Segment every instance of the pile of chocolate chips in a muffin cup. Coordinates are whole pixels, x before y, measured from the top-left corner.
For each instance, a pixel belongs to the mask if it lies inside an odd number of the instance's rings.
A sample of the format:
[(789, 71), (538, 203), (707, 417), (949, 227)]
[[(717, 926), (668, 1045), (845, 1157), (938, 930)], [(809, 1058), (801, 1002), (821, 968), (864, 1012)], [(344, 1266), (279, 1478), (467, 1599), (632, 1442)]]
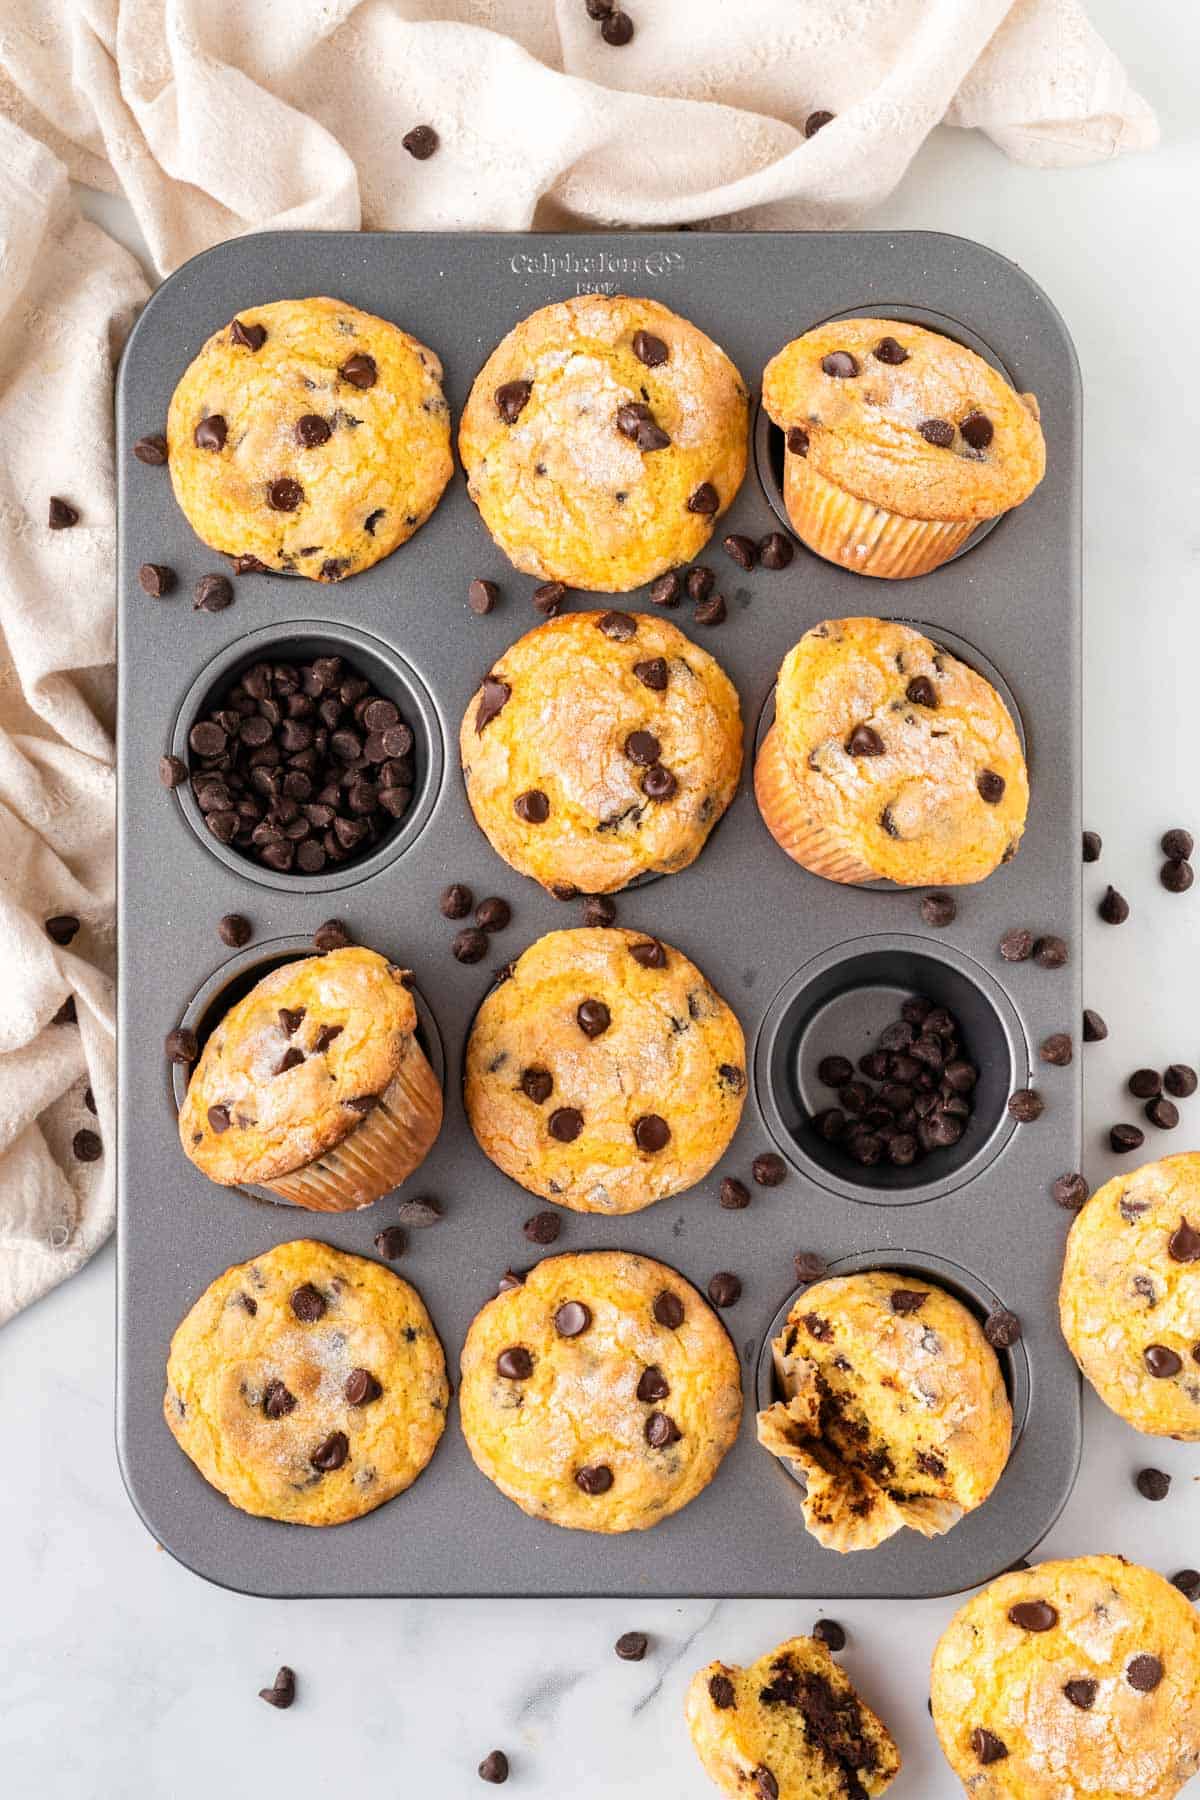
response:
[(826, 1055), (817, 1067), (820, 1081), (837, 1092), (838, 1105), (820, 1112), (812, 1121), (815, 1130), (828, 1142), (840, 1145), (854, 1162), (869, 1168), (885, 1161), (903, 1168), (922, 1161), (927, 1154), (953, 1146), (961, 1137), (973, 1110), (971, 1097), (979, 1070), (961, 1054), (958, 1023), (948, 1010), (919, 995), (903, 1001), (900, 1018), (882, 1031), (875, 1048), (858, 1059), (858, 1074), (844, 1055)]
[(215, 706), (190, 728), (191, 782), (207, 827), (214, 836), (275, 871), (311, 874), (366, 854), (411, 805), (414, 778), (413, 735), (394, 702), (381, 695), (340, 656), (320, 656), (309, 662), (255, 663)]

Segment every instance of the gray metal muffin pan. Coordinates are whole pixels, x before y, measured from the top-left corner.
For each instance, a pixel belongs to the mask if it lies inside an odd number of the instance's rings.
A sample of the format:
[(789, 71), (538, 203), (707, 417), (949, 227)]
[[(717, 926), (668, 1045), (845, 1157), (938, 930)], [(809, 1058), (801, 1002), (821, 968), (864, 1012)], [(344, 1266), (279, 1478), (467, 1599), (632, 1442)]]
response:
[[(1080, 395), (1074, 348), (1054, 307), (1022, 270), (973, 242), (934, 234), (296, 235), (246, 236), (194, 259), (157, 290), (131, 336), (120, 374), (120, 1023), (118, 1448), (128, 1491), (153, 1535), (191, 1569), (237, 1590), (272, 1595), (932, 1596), (981, 1583), (1025, 1555), (1055, 1520), (1075, 1477), (1080, 1436), (1078, 1377), (1058, 1333), (1055, 1296), (1065, 1222), (1048, 1188), (1079, 1161), (1079, 1068), (1039, 1065), (1036, 1046), (1053, 1031), (1076, 1031), (1079, 1017)], [(359, 1521), (323, 1532), (246, 1517), (210, 1488), (174, 1444), (160, 1416), (165, 1357), (175, 1324), (218, 1272), (275, 1244), (307, 1234), (367, 1256), (396, 1199), (350, 1215), (311, 1214), (209, 1183), (181, 1154), (164, 1034), (184, 1016), (202, 1016), (339, 916), (355, 937), (415, 971), (428, 1043), (445, 1056), (446, 1116), (439, 1142), (405, 1191), (439, 1198), (445, 1222), (412, 1235), (398, 1270), (421, 1291), (445, 1346), (452, 1382), (467, 1326), (506, 1268), (537, 1260), (520, 1224), (543, 1205), (500, 1174), (476, 1147), (460, 1101), (464, 1039), (493, 971), (546, 931), (581, 923), (581, 903), (559, 903), (501, 863), (471, 819), (457, 767), (457, 725), (482, 673), (536, 619), (531, 588), (490, 541), (457, 471), (437, 511), (405, 548), (338, 586), (264, 575), (235, 578), (236, 604), (218, 616), (190, 610), (193, 581), (226, 565), (195, 537), (174, 503), (168, 473), (132, 459), (132, 441), (163, 428), (173, 385), (211, 330), (271, 299), (329, 293), (398, 322), (440, 353), (455, 424), (475, 374), (498, 339), (536, 307), (590, 289), (648, 295), (683, 313), (724, 346), (755, 393), (770, 355), (819, 320), (861, 312), (923, 320), (986, 351), (1041, 403), (1049, 472), (1032, 498), (929, 577), (892, 585), (843, 572), (799, 548), (787, 571), (742, 573), (719, 548), (726, 531), (760, 537), (779, 523), (771, 431), (759, 414), (747, 479), (706, 554), (730, 607), (721, 629), (695, 628), (688, 602), (670, 617), (723, 663), (741, 694), (748, 760), (735, 802), (692, 867), (618, 896), (618, 923), (657, 935), (693, 958), (741, 1016), (751, 1080), (741, 1128), (717, 1170), (693, 1191), (622, 1219), (564, 1213), (556, 1252), (621, 1247), (669, 1262), (703, 1291), (718, 1269), (741, 1276), (743, 1297), (722, 1315), (741, 1356), (746, 1402), (740, 1438), (703, 1495), (652, 1531), (613, 1536), (566, 1531), (526, 1517), (474, 1469), (453, 1406), (440, 1449), (412, 1490)], [(904, 617), (1002, 677), (1026, 734), (1033, 794), (1021, 854), (982, 885), (957, 890), (958, 919), (940, 932), (922, 923), (919, 890), (836, 887), (799, 870), (772, 843), (752, 800), (752, 753), (785, 651), (821, 618), (858, 613)], [(1015, 1408), (1014, 1450), (994, 1496), (940, 1540), (905, 1532), (874, 1551), (839, 1558), (804, 1532), (797, 1482), (755, 1442), (754, 1410), (771, 1396), (770, 1341), (794, 1293), (793, 1254), (820, 1251), (835, 1269), (875, 1266), (929, 1274), (983, 1313), (997, 1301), (1020, 1315), (1024, 1337), (1004, 1359)], [(337, 647), (397, 697), (418, 741), (413, 809), (369, 860), (317, 878), (271, 874), (210, 839), (187, 797), (160, 787), (158, 757), (181, 744), (197, 700), (270, 644), (278, 657)], [(857, 1056), (898, 995), (917, 982), (962, 1014), (968, 1050), (985, 1068), (974, 1122), (959, 1147), (909, 1171), (856, 1171), (813, 1143), (803, 1124), (816, 1046)], [(478, 966), (458, 965), (436, 898), (451, 879), (510, 899), (514, 920)], [(718, 1208), (717, 1183), (769, 1147), (784, 1152), (789, 1177), (738, 1213)], [(1065, 936), (1074, 954), (1063, 970), (1002, 963), (997, 940), (1014, 924)], [(1007, 1091), (1034, 1083), (1048, 1103), (1039, 1122), (1015, 1127), (1004, 1110)], [(174, 598), (150, 601), (136, 582), (143, 560), (174, 565), (181, 580)], [(218, 917), (233, 910), (254, 921), (253, 944), (232, 954), (217, 939)], [(476, 575), (497, 580), (504, 600), (488, 618), (470, 615), (465, 590)], [(645, 590), (611, 603), (646, 610)], [(610, 603), (572, 594), (572, 608)]]

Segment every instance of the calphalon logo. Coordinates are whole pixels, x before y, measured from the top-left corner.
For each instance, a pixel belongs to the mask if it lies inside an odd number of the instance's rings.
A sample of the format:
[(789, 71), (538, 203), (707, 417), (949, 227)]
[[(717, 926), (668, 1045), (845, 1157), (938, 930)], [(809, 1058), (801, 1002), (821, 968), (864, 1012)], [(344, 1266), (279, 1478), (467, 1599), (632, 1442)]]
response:
[(545, 250), (514, 252), (508, 261), (512, 274), (528, 276), (576, 277), (575, 291), (580, 294), (591, 292), (613, 294), (620, 291), (619, 280), (604, 280), (605, 277), (627, 278), (631, 276), (656, 280), (680, 270), (685, 266), (685, 258), (680, 252), (663, 249), (643, 253), (605, 250), (583, 253)]

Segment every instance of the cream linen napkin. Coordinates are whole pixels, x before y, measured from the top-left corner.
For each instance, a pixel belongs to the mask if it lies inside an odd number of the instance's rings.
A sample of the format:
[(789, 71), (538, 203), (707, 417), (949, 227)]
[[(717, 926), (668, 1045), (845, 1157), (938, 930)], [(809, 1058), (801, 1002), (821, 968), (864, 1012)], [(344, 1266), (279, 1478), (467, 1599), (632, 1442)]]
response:
[[(575, 0), (0, 0), (0, 830), (0, 1322), (80, 1266), (110, 1231), (114, 1211), (113, 938), (111, 675), (114, 615), (112, 365), (146, 287), (132, 259), (76, 213), (67, 176), (129, 200), (160, 275), (214, 242), (260, 228), (518, 229), (724, 221), (750, 226), (839, 227), (886, 198), (935, 123), (980, 128), (1017, 161), (1060, 168), (1155, 144), (1155, 119), (1074, 0), (628, 0), (633, 40), (614, 48)], [(406, 154), (401, 139), (418, 122), (435, 128), (441, 146), (427, 162)], [(44, 920), (69, 913), (82, 922), (69, 946), (51, 941)], [(47, 528), (52, 495), (79, 509), (74, 529)], [(91, 1144), (77, 1133), (95, 1131), (110, 1153), (87, 1162)], [(836, 115), (809, 139), (803, 129), (813, 112)], [(69, 998), (78, 1022), (54, 1020)]]

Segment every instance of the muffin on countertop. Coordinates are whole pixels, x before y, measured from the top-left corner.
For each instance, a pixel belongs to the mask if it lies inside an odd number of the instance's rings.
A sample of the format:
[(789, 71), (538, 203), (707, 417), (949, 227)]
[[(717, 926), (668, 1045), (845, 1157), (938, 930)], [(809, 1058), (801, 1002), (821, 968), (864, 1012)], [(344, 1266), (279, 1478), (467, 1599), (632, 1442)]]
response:
[(775, 718), (760, 748), (755, 770), (755, 792), (765, 824), (786, 853), (815, 874), (852, 885), (883, 877), (904, 885), (953, 885), (980, 881), (1016, 854), (1024, 830), (1030, 793), (1019, 733), (1002, 699), (986, 679), (911, 627), (871, 617), (826, 620), (809, 630), (785, 657), (777, 679)]
[(904, 321), (864, 318), (833, 320), (792, 341), (768, 364), (763, 377), (763, 404), (785, 435), (784, 501), (799, 537), (820, 556), (860, 573), (889, 578), (918, 576), (942, 564), (961, 547), (978, 523), (1018, 506), (1034, 491), (1044, 475), (1046, 455), (1035, 395), (1016, 393), (1003, 376), (974, 351), (940, 334)]
[(1062, 1332), (1084, 1375), (1106, 1405), (1141, 1432), (1189, 1440), (1200, 1440), (1200, 1153), (1181, 1153), (1144, 1165), (1130, 1175), (1116, 1176), (1093, 1194), (1074, 1220), (1067, 1242), (1059, 1298)]
[(628, 1214), (692, 1186), (706, 1175), (726, 1149), (739, 1123), (747, 1085), (744, 1036), (734, 1013), (680, 951), (634, 930), (583, 927), (548, 933), (517, 958), (510, 975), (487, 995), (473, 1024), (466, 1052), (465, 1107), (476, 1138), (489, 1159), (529, 1191), (576, 1211)]
[(265, 976), (213, 1029), (193, 1073), (179, 1117), (180, 1140), (189, 1159), (216, 1183), (259, 1183), (300, 1205), (326, 1212), (363, 1207), (398, 1185), (421, 1163), (436, 1138), (442, 1120), (442, 1091), (416, 1038), (417, 1012), (403, 972), (369, 949), (354, 946), (286, 963)]
[(584, 295), (540, 309), (513, 328), (493, 352), (475, 380), (460, 424), (459, 449), (470, 492), (492, 537), (519, 570), (585, 590), (624, 593), (695, 557), (708, 541), (716, 518), (731, 504), (745, 473), (748, 437), (748, 392), (737, 370), (721, 349), (694, 326), (652, 299)]
[(308, 1239), (282, 1244), (218, 1277), (195, 1303), (172, 1337), (163, 1416), (180, 1446), (206, 1479), (237, 1508), (258, 1516), (312, 1526), (335, 1525), (369, 1512), (409, 1487), (428, 1463), (444, 1430), (449, 1394), (442, 1348), (420, 1297), (408, 1283), (380, 1264)]
[(696, 1673), (687, 1691), (685, 1710), (689, 1731), (706, 1773), (730, 1800), (871, 1800), (885, 1791), (900, 1769), (901, 1757), (884, 1723), (862, 1702), (845, 1673), (818, 1639), (795, 1636), (746, 1668), (715, 1661)]
[(872, 1271), (826, 1278), (800, 1293), (773, 1348), (777, 1384), (784, 1397), (758, 1415), (759, 1443), (796, 1466), (805, 1476), (804, 1518), (808, 1529), (824, 1547), (843, 1552), (872, 1548), (907, 1526), (927, 1536), (941, 1535), (987, 1499), (1003, 1472), (1010, 1447), (1012, 1416), (999, 1362), (976, 1319), (960, 1302), (933, 1284), (907, 1274)]
[(238, 559), (242, 572), (265, 568), (331, 583), (370, 567), (406, 541), (434, 510), (452, 472), (448, 416), (439, 357), (397, 326), (331, 297), (318, 297), (250, 306), (210, 337), (178, 382), (170, 405), (167, 430), (170, 473), (177, 501), (198, 536), (213, 548)]
[(1200, 1768), (1200, 1624), (1186, 1598), (1160, 1575), (1116, 1556), (1097, 1555), (1050, 1562), (1001, 1576), (959, 1610), (934, 1649), (931, 1683), (931, 1713), (945, 1757), (973, 1800), (1170, 1800)]
[(647, 1529), (689, 1503), (708, 1485), (736, 1436), (742, 1407), (737, 1354), (716, 1315), (695, 1289), (672, 1269), (649, 1258), (612, 1250), (547, 1258), (485, 1305), (469, 1329), (462, 1356), (460, 1402), (463, 1430), (471, 1455), (482, 1473), (527, 1514), (569, 1528), (608, 1533)]
[(467, 706), (460, 733), (460, 753), (469, 801), (476, 819), (500, 857), (562, 898), (618, 890), (645, 872), (675, 872), (694, 861), (736, 792), (742, 758), (742, 726), (737, 692), (717, 661), (664, 619), (646, 614), (588, 612), (561, 616), (528, 632), (498, 659)]

